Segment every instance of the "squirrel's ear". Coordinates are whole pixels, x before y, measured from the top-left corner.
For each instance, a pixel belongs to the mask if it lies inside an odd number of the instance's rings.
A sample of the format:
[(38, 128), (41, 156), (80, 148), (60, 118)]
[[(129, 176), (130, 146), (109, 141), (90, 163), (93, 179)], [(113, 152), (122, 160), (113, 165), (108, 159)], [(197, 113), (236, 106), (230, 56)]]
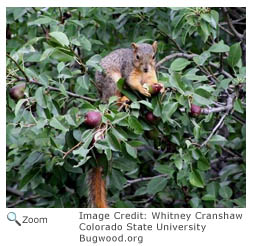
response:
[(132, 43), (131, 46), (135, 53), (137, 51), (138, 47), (136, 43)]
[(154, 53), (156, 53), (157, 49), (157, 41), (154, 41), (152, 45)]

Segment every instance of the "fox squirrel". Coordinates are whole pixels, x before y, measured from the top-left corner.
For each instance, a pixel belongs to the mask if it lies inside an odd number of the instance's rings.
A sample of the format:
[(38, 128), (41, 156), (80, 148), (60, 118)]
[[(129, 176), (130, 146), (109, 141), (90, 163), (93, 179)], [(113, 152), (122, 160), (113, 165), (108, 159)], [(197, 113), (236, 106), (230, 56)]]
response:
[(121, 93), (117, 90), (117, 86), (116, 84), (120, 78), (124, 78), (131, 89), (136, 90), (140, 93), (148, 97), (152, 96), (147, 89), (142, 86), (145, 84), (150, 85), (154, 84), (158, 82), (156, 74), (155, 61), (155, 56), (157, 49), (157, 40), (152, 45), (143, 43), (144, 44), (140, 44), (132, 43), (131, 46), (133, 48), (126, 48), (118, 49), (112, 52), (105, 57), (101, 61), (101, 65), (104, 70), (103, 72), (97, 72), (95, 77), (96, 79), (96, 83), (101, 94), (102, 102), (107, 102), (110, 97), (116, 95), (120, 97)]
[[(120, 78), (124, 78), (127, 83), (132, 90), (136, 90), (145, 96), (150, 97), (151, 95), (147, 88), (143, 87), (144, 83), (149, 86), (158, 82), (156, 74), (155, 61), (155, 56), (157, 49), (157, 43), (155, 40), (152, 45), (143, 43), (141, 44), (132, 43), (130, 48), (123, 48), (113, 51), (101, 60), (101, 65), (104, 70), (103, 72), (96, 72), (96, 83), (100, 92), (102, 102), (106, 103), (111, 96), (118, 96), (120, 101), (122, 102), (123, 98), (127, 99), (129, 98), (123, 97), (117, 89), (117, 85), (116, 84)], [(102, 167), (93, 167), (88, 174), (89, 198), (90, 207), (104, 208), (108, 208), (106, 197), (105, 182), (102, 177)]]

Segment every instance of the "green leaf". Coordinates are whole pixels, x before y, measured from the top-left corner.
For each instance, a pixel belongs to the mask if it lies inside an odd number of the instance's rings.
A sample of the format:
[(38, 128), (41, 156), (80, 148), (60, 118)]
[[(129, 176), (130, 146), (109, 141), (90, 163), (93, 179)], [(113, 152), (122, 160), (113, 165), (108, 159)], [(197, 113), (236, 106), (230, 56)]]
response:
[[(112, 161), (112, 167), (114, 167), (116, 169), (121, 170), (125, 172), (132, 172), (137, 169), (137, 164), (135, 160), (133, 161), (129, 161), (131, 160), (123, 157), (121, 157), (117, 159)], [(128, 165), (125, 164), (128, 163)]]
[(39, 18), (34, 21), (28, 22), (28, 26), (35, 25), (39, 25), (53, 23), (57, 23), (57, 21), (47, 16), (45, 16), (40, 18)]
[(19, 189), (21, 189), (27, 184), (36, 176), (39, 174), (40, 170), (39, 168), (33, 168), (35, 169), (31, 169), (21, 180), (19, 184)]
[(246, 208), (246, 196), (243, 196), (239, 198), (233, 200), (233, 202), (239, 206), (241, 208)]
[(196, 55), (193, 59), (196, 64), (202, 66), (211, 55), (209, 51), (204, 51), (201, 55), (197, 56)]
[(132, 116), (131, 115), (128, 119), (128, 121), (130, 128), (131, 128), (135, 131), (133, 132), (137, 134), (142, 134), (144, 130), (143, 131), (143, 127), (136, 117)]
[(45, 97), (45, 93), (43, 87), (40, 87), (36, 90), (35, 94), (35, 98), (38, 104), (43, 108), (47, 108), (47, 102)]
[(188, 66), (191, 62), (184, 58), (179, 58), (175, 59), (172, 63), (170, 67), (171, 70), (176, 71), (181, 71)]
[(177, 170), (181, 170), (183, 166), (183, 161), (181, 157), (179, 157), (175, 159), (174, 162), (175, 166), (179, 169)]
[(113, 128), (112, 130), (112, 134), (118, 139), (123, 141), (127, 141), (128, 135), (120, 128)]
[(40, 61), (42, 61), (50, 57), (55, 50), (55, 48), (48, 48), (45, 50), (44, 51), (40, 58)]
[(75, 150), (73, 150), (73, 155), (79, 155), (83, 157), (85, 160), (86, 158), (86, 157), (89, 152), (90, 151), (82, 146), (81, 147)]
[(97, 54), (93, 56), (86, 62), (86, 65), (92, 67), (101, 72), (102, 70), (102, 69), (99, 64), (101, 60), (101, 56)]
[(109, 144), (111, 149), (114, 151), (121, 151), (121, 147), (119, 142), (116, 136), (111, 132), (109, 132), (106, 137), (106, 141), (107, 140)]
[(244, 111), (242, 103), (240, 99), (236, 99), (234, 103), (234, 110), (242, 114), (244, 113)]
[(26, 103), (27, 99), (20, 99), (16, 105), (15, 110), (15, 115), (17, 116), (18, 113), (21, 107), (24, 103), (25, 101)]
[(205, 157), (201, 157), (198, 161), (198, 168), (203, 171), (205, 171), (209, 169), (210, 169), (210, 165), (208, 161)]
[(241, 45), (240, 47), (240, 42), (233, 44), (230, 48), (229, 55), (227, 60), (229, 65), (233, 68), (235, 67), (241, 58), (242, 54)]
[(94, 131), (92, 129), (88, 129), (90, 130), (87, 130), (84, 132), (83, 133), (81, 136), (81, 140), (83, 141), (83, 145), (81, 145), (85, 148), (88, 148), (93, 138), (94, 134), (93, 135)]
[(55, 117), (54, 117), (50, 120), (49, 125), (56, 129), (60, 130), (64, 132), (66, 132), (69, 130)]
[(167, 183), (167, 178), (165, 177), (157, 177), (155, 178), (154, 178), (148, 182), (147, 187), (147, 193), (152, 194), (156, 194), (156, 193), (161, 191), (166, 187)]
[(200, 205), (200, 199), (198, 197), (194, 197), (190, 200), (190, 204), (192, 208), (198, 208)]
[(207, 189), (207, 193), (211, 195), (216, 198), (218, 194), (219, 186), (218, 182), (214, 181), (213, 181), (209, 183), (206, 188)]
[(118, 190), (122, 190), (124, 185), (125, 185), (127, 181), (120, 171), (113, 169), (112, 168), (112, 172), (110, 181), (114, 187), (118, 189)]
[(212, 45), (209, 49), (210, 52), (219, 53), (228, 52), (230, 49), (228, 45), (224, 44), (224, 41), (222, 40), (218, 43), (216, 43)]
[(123, 90), (124, 85), (125, 81), (122, 77), (121, 80), (120, 78), (117, 82), (117, 87), (120, 92), (124, 91)]
[(137, 158), (137, 149), (133, 147), (127, 143), (125, 143), (126, 150), (128, 154), (134, 158)]
[(146, 187), (141, 187), (136, 190), (134, 195), (137, 196), (145, 195), (147, 191), (145, 190), (147, 190)]
[(216, 199), (214, 195), (210, 194), (205, 194), (202, 198), (202, 200), (207, 201), (215, 201)]
[(200, 15), (202, 19), (209, 23), (212, 27), (216, 29), (217, 24), (216, 23), (216, 19), (215, 21), (214, 17), (210, 14), (203, 13)]
[(84, 36), (80, 39), (80, 43), (81, 43), (83, 48), (88, 51), (91, 51), (91, 46), (92, 48), (91, 42)]
[(192, 185), (196, 187), (203, 188), (204, 186), (204, 182), (199, 172), (199, 171), (194, 169), (189, 175), (189, 180)]
[(117, 124), (118, 123), (129, 116), (128, 114), (124, 112), (121, 112), (117, 114), (116, 115), (114, 119), (111, 123), (113, 124)]
[(62, 46), (69, 46), (69, 40), (65, 33), (61, 32), (52, 32), (48, 34), (53, 38)]
[(139, 147), (144, 145), (145, 144), (141, 141), (136, 140), (133, 140), (128, 142), (132, 147)]
[(214, 135), (209, 141), (210, 144), (214, 144), (223, 145), (227, 142), (227, 139), (224, 137), (220, 135)]
[(204, 42), (206, 42), (210, 34), (207, 23), (206, 22), (201, 20), (200, 22), (200, 26), (202, 31), (201, 34), (203, 35), (201, 35)]
[(23, 16), (27, 11), (27, 9), (26, 8), (16, 7), (17, 8), (13, 8), (13, 14), (14, 20), (16, 20)]
[(193, 94), (193, 99), (194, 99), (193, 103), (198, 105), (205, 106), (210, 105), (212, 102), (212, 100), (208, 98), (202, 96), (196, 93)]
[(168, 165), (156, 165), (154, 169), (158, 172), (162, 174), (170, 174), (173, 169), (169, 167), (171, 166)]
[(169, 121), (170, 121), (171, 117), (177, 109), (178, 107), (178, 102), (168, 102), (163, 106), (162, 113), (162, 118), (164, 121), (165, 123), (165, 119)]
[(30, 154), (29, 155), (25, 161), (24, 161), (23, 165), (25, 169), (29, 169), (37, 163), (42, 160), (43, 156), (44, 155), (40, 152), (35, 150), (36, 151), (34, 151)]
[(226, 199), (230, 199), (230, 197), (231, 197), (233, 193), (232, 189), (228, 186), (224, 186), (219, 189), (219, 194), (222, 198)]
[(142, 101), (139, 101), (139, 103), (145, 105), (147, 108), (152, 110), (153, 108), (152, 104), (149, 102), (144, 100), (140, 100)]
[(58, 73), (62, 73), (61, 72), (64, 68), (65, 67), (65, 63), (64, 62), (60, 62), (59, 64), (58, 62), (57, 69)]

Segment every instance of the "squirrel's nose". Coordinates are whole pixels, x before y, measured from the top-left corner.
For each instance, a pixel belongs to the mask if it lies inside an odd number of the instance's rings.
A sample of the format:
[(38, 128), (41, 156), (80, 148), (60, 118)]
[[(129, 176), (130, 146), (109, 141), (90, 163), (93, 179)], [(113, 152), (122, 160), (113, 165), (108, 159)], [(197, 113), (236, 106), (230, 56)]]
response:
[(147, 73), (148, 72), (148, 68), (144, 68), (144, 72)]

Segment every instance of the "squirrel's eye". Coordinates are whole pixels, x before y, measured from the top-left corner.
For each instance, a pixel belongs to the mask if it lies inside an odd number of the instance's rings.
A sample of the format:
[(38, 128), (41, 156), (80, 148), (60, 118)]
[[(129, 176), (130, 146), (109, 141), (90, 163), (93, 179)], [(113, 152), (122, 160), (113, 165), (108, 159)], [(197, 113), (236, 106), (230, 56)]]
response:
[(155, 59), (155, 53), (152, 57), (152, 59)]
[(136, 57), (139, 61), (140, 56), (139, 58), (139, 55), (136, 55)]

